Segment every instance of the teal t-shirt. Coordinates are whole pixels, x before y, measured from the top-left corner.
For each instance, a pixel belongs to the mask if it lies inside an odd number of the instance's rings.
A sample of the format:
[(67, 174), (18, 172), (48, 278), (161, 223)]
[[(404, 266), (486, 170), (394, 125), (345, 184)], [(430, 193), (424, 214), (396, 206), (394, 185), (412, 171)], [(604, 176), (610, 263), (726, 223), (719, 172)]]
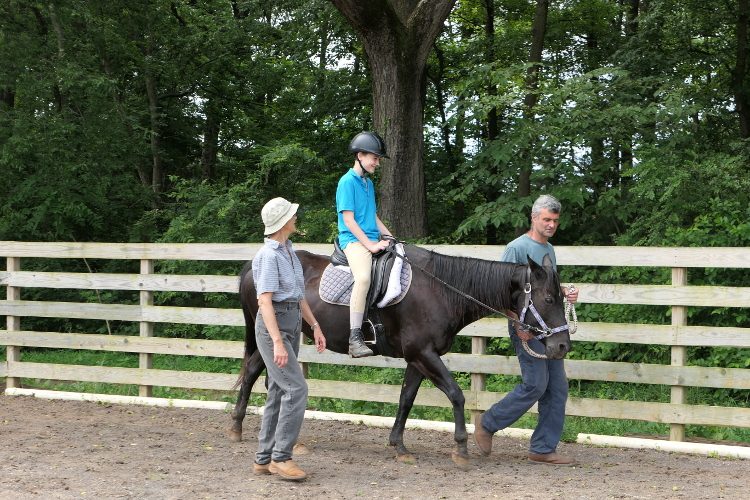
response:
[(374, 186), (371, 180), (367, 178), (363, 179), (351, 168), (343, 175), (338, 184), (336, 195), (336, 200), (338, 216), (339, 242), (340, 246), (343, 250), (351, 242), (358, 240), (348, 229), (344, 222), (342, 211), (348, 210), (354, 212), (354, 219), (370, 241), (377, 241), (380, 234), (376, 219), (376, 206)]
[(542, 264), (543, 258), (548, 253), (553, 263), (553, 267), (556, 271), (556, 258), (553, 246), (549, 243), (541, 244), (525, 234), (508, 243), (500, 260), (504, 262), (511, 262), (526, 265), (528, 264), (527, 255), (538, 264)]

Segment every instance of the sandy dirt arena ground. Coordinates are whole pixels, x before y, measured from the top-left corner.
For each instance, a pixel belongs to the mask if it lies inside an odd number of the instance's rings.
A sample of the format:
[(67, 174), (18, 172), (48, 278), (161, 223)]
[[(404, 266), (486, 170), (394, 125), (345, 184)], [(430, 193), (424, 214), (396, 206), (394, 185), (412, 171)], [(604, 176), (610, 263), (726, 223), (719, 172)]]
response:
[(300, 437), (311, 449), (311, 453), (294, 457), (297, 464), (312, 476), (299, 484), (273, 476), (253, 476), (252, 465), (261, 418), (249, 415), (245, 421), (244, 442), (232, 443), (225, 436), (230, 414), (214, 410), (168, 407), (131, 406), (0, 395), (0, 500), (55, 499), (242, 499), (247, 498), (370, 499), (678, 499), (749, 499), (750, 461), (639, 450), (605, 448), (563, 443), (558, 451), (577, 457), (580, 466), (562, 469), (527, 462), (527, 441), (495, 436), (491, 457), (481, 457), (470, 436), (470, 469), (460, 471), (449, 458), (453, 443), (452, 434), (434, 431), (406, 430), (406, 444), (417, 458), (413, 464), (394, 461), (394, 448), (387, 446), (389, 429), (339, 422), (306, 420)]

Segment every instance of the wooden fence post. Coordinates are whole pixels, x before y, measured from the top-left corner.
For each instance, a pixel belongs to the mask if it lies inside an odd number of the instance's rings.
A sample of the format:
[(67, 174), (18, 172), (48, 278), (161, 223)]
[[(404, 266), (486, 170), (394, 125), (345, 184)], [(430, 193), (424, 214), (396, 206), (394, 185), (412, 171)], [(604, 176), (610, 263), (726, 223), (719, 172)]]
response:
[[(471, 373), (471, 391), (486, 391), (486, 374), (482, 373)], [(472, 337), (472, 355), (482, 355), (486, 354), (487, 340), (485, 337)], [(480, 410), (470, 410), (470, 421), (473, 423), (477, 415), (481, 415), (484, 412)]]
[[(687, 346), (671, 346), (671, 366), (685, 366), (687, 363)], [(671, 323), (674, 326), (687, 326), (687, 306), (672, 306)], [(687, 404), (687, 394), (686, 387), (682, 386), (671, 386), (671, 404)], [(672, 268), (672, 285), (681, 286), (687, 285), (687, 268)], [(670, 426), (670, 441), (684, 441), (685, 437), (685, 425), (672, 423)]]
[[(139, 369), (153, 369), (153, 355), (150, 353), (140, 353), (139, 358)], [(154, 302), (154, 291), (141, 291), (140, 292), (140, 306), (152, 306)], [(140, 321), (140, 337), (153, 337), (154, 327), (153, 323)], [(154, 261), (149, 259), (141, 259), (140, 264), (140, 274), (153, 274), (154, 270)], [(152, 397), (152, 392), (153, 386), (147, 385), (139, 385), (139, 397)]]
[[(20, 346), (6, 346), (6, 359), (8, 363), (20, 361)], [(6, 316), (7, 331), (17, 331), (21, 329), (20, 324), (20, 317), (16, 316)], [(7, 272), (20, 271), (20, 257), (7, 257)], [(7, 286), (7, 300), (21, 300), (21, 288), (17, 287)], [(21, 388), (20, 377), (12, 377), (8, 376), (6, 384), (6, 388)]]

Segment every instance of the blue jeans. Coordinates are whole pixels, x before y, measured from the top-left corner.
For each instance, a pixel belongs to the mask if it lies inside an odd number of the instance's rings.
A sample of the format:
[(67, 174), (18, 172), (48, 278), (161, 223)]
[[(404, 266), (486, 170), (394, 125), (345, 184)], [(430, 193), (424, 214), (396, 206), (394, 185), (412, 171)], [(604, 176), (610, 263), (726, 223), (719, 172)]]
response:
[[(552, 360), (535, 358), (525, 351), (517, 334), (513, 323), (509, 322), (508, 329), (521, 367), (522, 383), (517, 385), (501, 400), (484, 413), (481, 420), (482, 427), (489, 432), (494, 433), (511, 425), (524, 415), (538, 401), (538, 422), (530, 441), (530, 454), (542, 454), (555, 452), (562, 434), (565, 417), (565, 408), (568, 395), (568, 382), (564, 367), (564, 360)], [(527, 345), (535, 352), (543, 354), (546, 348), (541, 341), (532, 338)]]
[(298, 361), (302, 315), (299, 302), (273, 302), (274, 309), (277, 323), (288, 354), (288, 362), (282, 369), (274, 363), (273, 344), (261, 314), (256, 317), (255, 334), (258, 348), (266, 366), (268, 393), (259, 438), (259, 445), (255, 460), (259, 464), (267, 464), (272, 460), (276, 462), (284, 462), (292, 458), (292, 450), (297, 441), (303, 421), (308, 399), (308, 386)]

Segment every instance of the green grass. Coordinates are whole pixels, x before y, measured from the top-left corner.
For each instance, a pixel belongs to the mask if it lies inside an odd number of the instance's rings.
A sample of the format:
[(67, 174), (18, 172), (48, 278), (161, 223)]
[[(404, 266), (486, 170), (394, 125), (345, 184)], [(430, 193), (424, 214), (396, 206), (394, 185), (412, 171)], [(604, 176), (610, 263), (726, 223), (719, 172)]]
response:
[[(21, 350), (21, 360), (25, 362), (137, 368), (140, 355), (118, 352), (36, 348)], [(669, 402), (670, 390), (668, 386), (595, 381), (570, 380), (570, 397), (657, 402)], [(669, 434), (669, 424), (638, 421), (580, 417), (567, 417), (563, 436), (563, 441), (575, 441), (579, 433), (619, 436), (629, 433), (652, 434)], [(342, 366), (309, 363), (309, 377), (315, 379), (400, 385), (403, 379), (404, 369)], [(155, 369), (238, 374), (241, 360), (233, 359), (187, 356), (153, 355), (153, 365)], [(310, 397), (308, 404), (309, 409), (322, 411), (394, 417), (398, 408), (397, 404), (316, 397)], [(23, 379), (22, 384), (53, 390), (133, 396), (138, 396), (138, 385), (133, 385), (34, 379)], [(733, 407), (747, 407), (750, 391), (703, 388), (687, 388), (688, 403)], [(236, 402), (235, 392), (186, 389), (157, 386), (153, 388), (153, 397)], [(686, 436), (745, 442), (750, 442), (750, 429), (707, 426), (687, 425)], [(452, 409), (414, 405), (409, 418), (440, 421), (454, 421)], [(520, 376), (492, 375), (487, 377), (487, 391), (508, 392), (520, 381)], [(537, 421), (536, 414), (527, 414), (511, 427), (534, 429)], [(470, 376), (466, 373), (453, 373), (461, 389), (470, 389)], [(265, 394), (252, 394), (249, 405), (264, 405)], [(424, 380), (421, 387), (435, 387), (431, 382)], [(0, 354), (5, 359), (5, 349), (1, 349)], [(469, 411), (465, 411), (465, 418), (469, 421)]]

